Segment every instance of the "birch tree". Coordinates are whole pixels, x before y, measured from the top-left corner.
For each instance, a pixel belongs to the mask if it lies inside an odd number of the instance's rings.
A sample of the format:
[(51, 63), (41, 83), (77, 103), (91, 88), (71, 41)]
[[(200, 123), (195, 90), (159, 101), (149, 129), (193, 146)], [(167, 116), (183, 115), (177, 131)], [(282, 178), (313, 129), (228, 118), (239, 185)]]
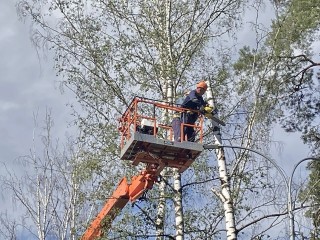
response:
[[(82, 163), (96, 173), (96, 177), (103, 182), (111, 182), (123, 175), (131, 175), (136, 173), (136, 169), (118, 160), (117, 124), (116, 119), (128, 105), (134, 95), (172, 101), (186, 88), (191, 88), (204, 76), (213, 87), (213, 98), (222, 118), (229, 124), (222, 130), (223, 141), (235, 145), (262, 150), (268, 155), (271, 124), (277, 114), (273, 109), (274, 99), (269, 99), (268, 90), (271, 82), (266, 83), (265, 79), (270, 79), (271, 68), (263, 60), (266, 54), (260, 51), (262, 38), (257, 39), (257, 45), (254, 51), (249, 48), (245, 48), (239, 52), (239, 61), (234, 62), (235, 49), (230, 47), (235, 31), (241, 29), (241, 14), (244, 7), (250, 12), (254, 9), (258, 12), (263, 1), (208, 0), (196, 1), (73, 1), (57, 0), (53, 2), (24, 0), (19, 2), (21, 16), (30, 17), (33, 24), (33, 40), (37, 46), (47, 45), (55, 54), (57, 74), (63, 78), (63, 86), (73, 90), (84, 110), (77, 115), (78, 124), (85, 134), (78, 140), (86, 145), (85, 150), (92, 156)], [(148, 201), (136, 203), (137, 211), (131, 211), (128, 206), (123, 212), (124, 217), (118, 220), (109, 233), (110, 237), (127, 238), (141, 236), (151, 236), (177, 238), (205, 239), (226, 238), (224, 216), (226, 209), (222, 207), (220, 199), (213, 195), (211, 188), (217, 189), (216, 195), (221, 197), (221, 190), (226, 189), (216, 175), (218, 168), (215, 160), (205, 152), (190, 169), (182, 176), (169, 171), (160, 186), (148, 193)], [(242, 149), (241, 151), (225, 151), (226, 178), (223, 183), (229, 182), (230, 198), (223, 202), (233, 211), (234, 225), (231, 230), (234, 238), (243, 235), (246, 239), (262, 238), (270, 228), (283, 222), (285, 207), (283, 192), (283, 186), (266, 160), (260, 159)], [(96, 192), (94, 200), (104, 200), (113, 189), (108, 188)], [(206, 143), (213, 143), (212, 129), (208, 129)], [(267, 227), (263, 221), (272, 218)], [(175, 203), (177, 211), (170, 211)], [(227, 46), (222, 44), (228, 40)]]
[(0, 220), (1, 224), (0, 231), (0, 236), (5, 239), (15, 240), (17, 239), (18, 231), (18, 224), (16, 220), (11, 217), (9, 217), (13, 215), (7, 212), (4, 212), (0, 214)]
[[(66, 76), (66, 86), (74, 91), (85, 109), (88, 117), (79, 117), (79, 123), (87, 134), (84, 141), (90, 144), (93, 151), (108, 155), (109, 160), (113, 159), (114, 147), (110, 147), (114, 138), (116, 126), (114, 114), (120, 114), (136, 92), (141, 96), (149, 97), (148, 92), (152, 94), (154, 98), (166, 99), (168, 95), (167, 89), (172, 89), (174, 93), (171, 97), (175, 98), (175, 92), (195, 82), (201, 74), (197, 67), (204, 57), (202, 53), (207, 41), (221, 36), (231, 30), (238, 13), (240, 1), (188, 1), (184, 2), (160, 1), (145, 2), (121, 1), (114, 2), (106, 1), (57, 1), (50, 3), (45, 2), (37, 4), (22, 0), (19, 5), (22, 13), (31, 17), (35, 25), (34, 39), (37, 44), (43, 41), (53, 48), (56, 54), (56, 66), (60, 74)], [(61, 20), (52, 24), (48, 15), (60, 16)], [(104, 168), (113, 169), (116, 162), (108, 161)]]
[(43, 128), (39, 127), (38, 119), (35, 118), (35, 127), (33, 133), (33, 146), (30, 151), (30, 154), (19, 158), (19, 164), (23, 170), (22, 173), (17, 173), (7, 167), (7, 174), (1, 177), (1, 181), (2, 193), (6, 192), (6, 196), (13, 202), (16, 209), (19, 209), (19, 213), (12, 212), (9, 217), (18, 216), (10, 222), (5, 220), (5, 213), (1, 213), (1, 221), (7, 221), (4, 225), (8, 229), (1, 235), (7, 239), (7, 234), (10, 233), (10, 239), (19, 239), (18, 236), (25, 235), (39, 239), (46, 239), (50, 238), (59, 239), (77, 239), (81, 233), (82, 226), (86, 224), (86, 220), (87, 216), (82, 214), (89, 212), (86, 206), (85, 195), (90, 193), (85, 188), (85, 183), (88, 184), (83, 172), (82, 166), (76, 163), (83, 154), (69, 143), (65, 145), (65, 149), (60, 149), (61, 145), (53, 139), (53, 121), (50, 113), (47, 113), (44, 126)]

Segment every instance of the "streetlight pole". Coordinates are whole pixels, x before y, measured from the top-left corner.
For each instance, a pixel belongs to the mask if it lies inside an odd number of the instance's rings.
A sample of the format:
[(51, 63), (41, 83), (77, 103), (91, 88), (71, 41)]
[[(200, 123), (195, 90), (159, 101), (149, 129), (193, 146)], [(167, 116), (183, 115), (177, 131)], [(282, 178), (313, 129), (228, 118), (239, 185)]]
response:
[(297, 167), (303, 162), (309, 160), (320, 161), (320, 158), (318, 157), (309, 157), (301, 160), (295, 165), (290, 177), (289, 181), (288, 190), (288, 211), (290, 223), (289, 225), (290, 227), (290, 240), (295, 240), (295, 230), (294, 221), (293, 206), (291, 190), (292, 186), (292, 181), (294, 173)]

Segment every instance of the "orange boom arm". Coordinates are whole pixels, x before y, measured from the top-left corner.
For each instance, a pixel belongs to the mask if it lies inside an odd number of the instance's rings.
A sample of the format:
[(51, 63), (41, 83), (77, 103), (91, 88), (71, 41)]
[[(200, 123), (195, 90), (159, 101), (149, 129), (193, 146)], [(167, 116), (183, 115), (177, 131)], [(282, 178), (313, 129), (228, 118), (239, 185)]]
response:
[(157, 169), (146, 170), (142, 171), (139, 175), (133, 176), (130, 185), (125, 177), (123, 177), (113, 194), (111, 198), (107, 200), (104, 206), (97, 216), (92, 222), (84, 234), (81, 239), (84, 240), (93, 240), (104, 235), (102, 228), (110, 228), (113, 220), (117, 216), (121, 209), (123, 209), (130, 199), (131, 202), (133, 202), (139, 198), (145, 191), (152, 188), (154, 183), (157, 181), (158, 173)]

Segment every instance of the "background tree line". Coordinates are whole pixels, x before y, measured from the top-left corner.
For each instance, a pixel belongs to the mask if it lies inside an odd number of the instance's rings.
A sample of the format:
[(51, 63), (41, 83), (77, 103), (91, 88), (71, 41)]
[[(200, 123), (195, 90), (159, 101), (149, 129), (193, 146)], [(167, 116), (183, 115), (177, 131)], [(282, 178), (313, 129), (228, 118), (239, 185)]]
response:
[[(39, 239), (47, 239), (52, 236), (58, 239), (79, 238), (106, 198), (110, 196), (121, 177), (135, 175), (139, 169), (119, 159), (119, 142), (117, 128), (117, 120), (135, 95), (173, 102), (187, 89), (192, 89), (198, 80), (207, 79), (212, 87), (214, 101), (219, 110), (219, 115), (228, 125), (220, 130), (225, 144), (258, 150), (270, 157), (271, 131), (277, 122), (287, 131), (298, 132), (314, 154), (319, 154), (319, 111), (320, 107), (318, 70), (320, 62), (312, 50), (313, 44), (319, 44), (320, 7), (316, 0), (260, 1), (223, 0), (175, 1), (72, 1), (36, 1), (22, 0), (17, 5), (20, 16), (32, 20), (32, 40), (41, 50), (43, 45), (54, 54), (56, 74), (63, 79), (62, 86), (73, 91), (82, 108), (80, 112), (75, 110), (75, 121), (81, 133), (66, 151), (55, 148), (50, 137), (51, 118), (47, 118), (43, 141), (44, 155), (38, 156), (32, 153), (26, 160), (33, 170), (26, 174), (23, 181), (12, 175), (2, 179), (3, 187), (12, 191), (14, 197), (25, 211), (23, 226)], [(185, 239), (225, 239), (225, 226), (222, 202), (218, 197), (221, 189), (214, 152), (205, 152), (182, 176), (172, 169), (168, 169), (163, 173), (162, 181), (149, 192), (146, 200), (126, 207), (107, 234), (110, 239), (176, 238)], [(289, 233), (285, 230), (273, 233), (287, 224), (287, 215), (285, 186), (275, 168), (265, 159), (244, 150), (225, 149), (226, 161), (233, 203), (237, 238), (242, 239), (262, 239), (287, 237)], [(310, 163), (309, 167), (311, 171), (309, 181), (299, 192), (299, 200), (306, 205), (302, 210), (312, 221), (313, 228), (309, 230), (301, 227), (300, 237), (319, 238), (319, 163)], [(4, 213), (2, 232), (4, 236), (14, 239), (21, 223), (17, 220), (7, 221)], [(238, 41), (239, 32), (250, 27), (255, 43), (242, 45)], [(207, 124), (206, 143), (214, 142), (211, 125)], [(267, 11), (273, 14), (270, 25), (263, 16)]]

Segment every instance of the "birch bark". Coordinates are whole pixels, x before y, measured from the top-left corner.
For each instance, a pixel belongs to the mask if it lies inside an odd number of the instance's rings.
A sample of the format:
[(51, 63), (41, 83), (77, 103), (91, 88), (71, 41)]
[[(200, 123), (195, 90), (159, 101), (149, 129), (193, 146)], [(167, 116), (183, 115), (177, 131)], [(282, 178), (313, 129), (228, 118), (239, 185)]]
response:
[[(159, 201), (157, 210), (156, 229), (156, 240), (163, 240), (164, 232), (164, 226), (165, 208), (166, 204), (165, 199), (165, 192), (166, 186), (165, 181), (161, 181), (159, 184)], [(164, 171), (166, 171), (165, 169)]]
[[(223, 204), (225, 219), (226, 228), (227, 234), (227, 240), (235, 240), (237, 239), (235, 222), (233, 202), (232, 200), (230, 187), (228, 174), (226, 166), (226, 161), (223, 147), (215, 150), (216, 155), (218, 163), (219, 175), (220, 180), (221, 184), (221, 189), (219, 190), (213, 189), (214, 194), (217, 195)], [(222, 145), (221, 133), (218, 125), (212, 120), (213, 132), (216, 145)], [(212, 90), (210, 86), (210, 82), (207, 82), (208, 86), (207, 92), (208, 104), (214, 107), (213, 94)]]

